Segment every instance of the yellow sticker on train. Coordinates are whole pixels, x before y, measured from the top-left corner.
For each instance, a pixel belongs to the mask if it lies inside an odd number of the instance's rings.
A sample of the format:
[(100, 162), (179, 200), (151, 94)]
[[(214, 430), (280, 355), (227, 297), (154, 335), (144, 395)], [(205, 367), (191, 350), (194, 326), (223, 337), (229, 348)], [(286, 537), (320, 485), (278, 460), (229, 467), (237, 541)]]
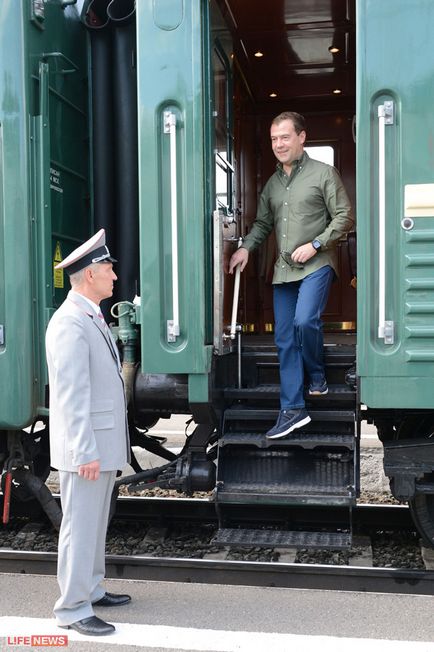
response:
[(54, 288), (64, 289), (64, 273), (63, 269), (55, 269), (56, 265), (63, 260), (59, 241), (56, 245), (53, 263), (53, 268)]

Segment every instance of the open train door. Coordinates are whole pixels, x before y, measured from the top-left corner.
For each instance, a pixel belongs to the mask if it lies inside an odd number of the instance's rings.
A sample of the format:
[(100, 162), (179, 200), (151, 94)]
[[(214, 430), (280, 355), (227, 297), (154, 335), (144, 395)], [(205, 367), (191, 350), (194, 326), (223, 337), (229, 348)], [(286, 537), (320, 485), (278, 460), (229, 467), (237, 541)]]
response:
[(372, 408), (434, 408), (434, 113), (433, 57), (421, 54), (431, 52), (434, 26), (434, 6), (431, 0), (386, 0), (380, 3), (373, 0), (359, 0), (357, 5), (357, 176), (358, 254), (358, 370), (361, 388), (361, 402)]
[(232, 37), (215, 3), (211, 3), (209, 11), (209, 26), (210, 42), (209, 55), (211, 119), (208, 129), (208, 137), (210, 145), (207, 149), (209, 170), (210, 186), (208, 190), (208, 197), (213, 215), (213, 265), (213, 312), (211, 322), (213, 326), (213, 344), (215, 353), (219, 355), (231, 352), (236, 333), (238, 300), (240, 283), (240, 271), (231, 276), (226, 273), (230, 258), (239, 241), (240, 231), (239, 215), (235, 205), (235, 169), (233, 103), (233, 48)]
[(2, 3), (0, 14), (0, 326), (0, 375), (3, 381), (0, 403), (0, 427), (18, 432), (46, 412), (45, 407), (47, 377), (44, 344), (45, 329), (54, 307), (60, 304), (67, 292), (67, 283), (61, 270), (53, 275), (53, 266), (90, 235), (88, 171), (89, 151), (88, 140), (87, 55), (86, 34), (80, 22), (77, 8), (69, 3), (45, 3), (35, 1), (15, 2)]

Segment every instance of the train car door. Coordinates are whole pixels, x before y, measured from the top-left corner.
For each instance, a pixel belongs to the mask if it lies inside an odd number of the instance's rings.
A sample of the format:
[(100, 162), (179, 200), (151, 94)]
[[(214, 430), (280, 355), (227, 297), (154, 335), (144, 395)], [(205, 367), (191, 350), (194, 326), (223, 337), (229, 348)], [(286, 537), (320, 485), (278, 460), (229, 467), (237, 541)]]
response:
[(434, 380), (434, 118), (432, 109), (434, 98), (432, 57), (424, 55), (431, 51), (434, 25), (434, 6), (430, 0), (386, 0), (380, 3), (370, 0), (360, 0), (357, 4), (357, 117), (358, 311), (358, 372), (361, 378), (361, 401), (370, 407), (405, 408), (432, 408), (434, 404), (433, 384)]
[(229, 32), (222, 19), (217, 7), (213, 3), (210, 13), (210, 28), (211, 39), (210, 56), (212, 119), (210, 130), (211, 147), (214, 155), (214, 167), (209, 177), (215, 180), (215, 200), (213, 210), (213, 327), (213, 343), (215, 352), (220, 355), (231, 351), (236, 329), (238, 300), (238, 290), (233, 301), (235, 287), (239, 290), (239, 275), (229, 276), (225, 271), (240, 235), (237, 212), (235, 206), (235, 167), (233, 145), (232, 92), (232, 66), (231, 62), (232, 40)]
[(89, 235), (89, 220), (87, 90), (87, 56), (86, 37), (75, 6), (33, 1), (2, 3), (0, 26), (0, 156), (0, 292), (0, 376), (8, 381), (0, 400), (0, 427), (20, 428), (28, 425), (45, 406), (46, 367), (44, 345), (45, 328), (55, 305), (61, 302), (68, 288), (62, 274), (53, 277), (53, 265)]

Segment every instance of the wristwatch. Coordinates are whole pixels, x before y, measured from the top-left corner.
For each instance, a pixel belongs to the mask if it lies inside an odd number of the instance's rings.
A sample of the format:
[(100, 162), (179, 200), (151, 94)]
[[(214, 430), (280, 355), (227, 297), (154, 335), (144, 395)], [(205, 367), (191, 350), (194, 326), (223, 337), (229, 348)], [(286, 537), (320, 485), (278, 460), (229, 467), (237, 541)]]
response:
[(321, 243), (318, 239), (314, 239), (311, 244), (312, 244), (313, 248), (317, 251), (319, 251), (321, 248)]

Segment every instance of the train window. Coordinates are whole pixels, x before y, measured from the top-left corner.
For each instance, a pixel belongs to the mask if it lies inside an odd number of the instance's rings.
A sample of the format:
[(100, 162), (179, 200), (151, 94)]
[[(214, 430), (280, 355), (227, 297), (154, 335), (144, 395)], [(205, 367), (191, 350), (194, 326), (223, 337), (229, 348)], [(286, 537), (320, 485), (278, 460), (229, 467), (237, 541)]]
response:
[(314, 145), (310, 146), (305, 146), (305, 150), (311, 158), (315, 159), (333, 166), (335, 165), (335, 151), (333, 147), (329, 145)]
[(232, 213), (232, 176), (234, 172), (234, 168), (228, 161), (226, 157), (226, 152), (222, 152), (216, 151), (216, 193), (217, 207), (224, 210), (228, 213)]
[(216, 190), (216, 206), (228, 215), (233, 213), (233, 179), (234, 169), (231, 162), (232, 154), (231, 123), (229, 109), (230, 86), (231, 78), (229, 62), (223, 51), (218, 46), (214, 49), (213, 56), (214, 105), (213, 109), (214, 123), (215, 168)]

